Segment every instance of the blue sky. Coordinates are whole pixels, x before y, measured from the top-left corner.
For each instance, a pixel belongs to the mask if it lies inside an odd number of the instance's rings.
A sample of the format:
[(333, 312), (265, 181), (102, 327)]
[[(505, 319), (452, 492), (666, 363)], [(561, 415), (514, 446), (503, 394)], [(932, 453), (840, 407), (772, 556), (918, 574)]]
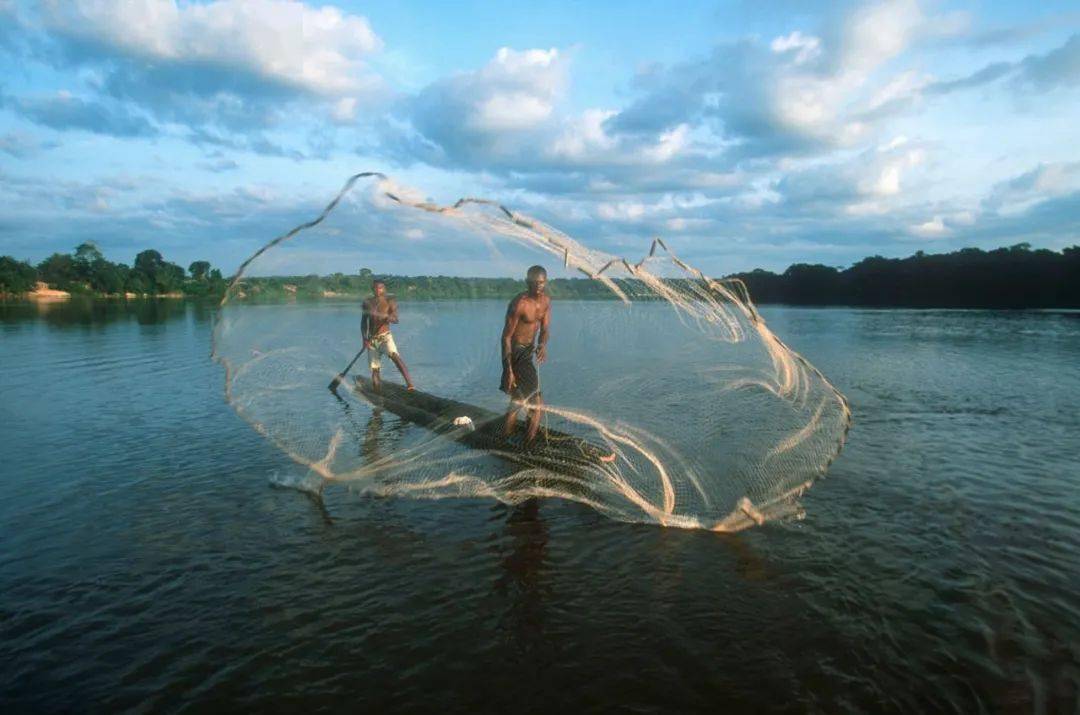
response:
[[(441, 201), (483, 194), (540, 217), (601, 251), (637, 256), (653, 235), (663, 236), (678, 253), (712, 274), (804, 262), (844, 266), (870, 254), (895, 256), (1018, 243), (1058, 249), (1080, 243), (1080, 11), (1074, 3), (961, 3), (903, 0), (869, 3), (761, 2), (642, 3), (539, 1), (517, 10), (495, 3), (305, 3), (280, 0), (221, 0), (204, 4), (169, 0), (0, 1), (0, 253), (34, 261), (92, 238), (110, 258), (129, 262), (137, 251), (154, 247), (181, 264), (205, 258), (229, 272), (262, 243), (316, 213), (351, 172), (379, 169)], [(458, 272), (447, 261), (416, 267), (416, 272)]]

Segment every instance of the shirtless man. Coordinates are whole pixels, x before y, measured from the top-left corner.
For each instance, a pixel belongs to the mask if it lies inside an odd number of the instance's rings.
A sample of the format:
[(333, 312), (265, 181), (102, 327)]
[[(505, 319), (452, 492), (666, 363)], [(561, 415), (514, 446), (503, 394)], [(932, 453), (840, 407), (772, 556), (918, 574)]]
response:
[[(515, 297), (508, 306), (502, 337), (502, 350), (503, 370), (500, 389), (510, 395), (511, 400), (505, 419), (504, 434), (510, 436), (516, 425), (518, 413), (523, 406), (527, 409), (528, 421), (526, 444), (531, 444), (538, 430), (543, 403), (536, 366), (532, 358), (535, 351), (537, 365), (546, 361), (546, 345), (548, 340), (551, 311), (550, 299), (545, 293), (547, 279), (546, 270), (541, 266), (535, 265), (528, 269), (526, 279), (528, 290)], [(539, 336), (538, 345), (534, 346), (538, 332)]]
[(404, 362), (401, 358), (390, 330), (390, 323), (398, 323), (397, 303), (395, 299), (386, 295), (385, 284), (381, 281), (375, 281), (372, 286), (374, 295), (363, 302), (362, 332), (364, 347), (368, 349), (371, 372), (372, 388), (378, 392), (381, 386), (381, 355), (386, 353), (395, 364), (405, 381), (408, 390), (415, 390)]

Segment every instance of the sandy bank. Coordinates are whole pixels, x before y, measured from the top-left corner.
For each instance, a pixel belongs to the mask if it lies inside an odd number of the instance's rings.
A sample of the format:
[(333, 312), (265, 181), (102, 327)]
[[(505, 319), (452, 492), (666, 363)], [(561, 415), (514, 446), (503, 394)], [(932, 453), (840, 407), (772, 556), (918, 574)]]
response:
[(44, 282), (36, 282), (34, 290), (27, 293), (26, 297), (32, 300), (47, 301), (69, 300), (71, 296), (69, 292), (49, 288), (48, 284)]

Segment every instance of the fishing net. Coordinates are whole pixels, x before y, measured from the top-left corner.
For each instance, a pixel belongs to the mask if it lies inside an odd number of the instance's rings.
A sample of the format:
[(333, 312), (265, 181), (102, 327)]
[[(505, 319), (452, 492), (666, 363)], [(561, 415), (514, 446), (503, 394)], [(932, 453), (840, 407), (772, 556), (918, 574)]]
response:
[[(214, 357), (226, 367), (226, 400), (243, 418), (322, 483), (342, 482), (368, 492), (406, 497), (492, 497), (512, 504), (533, 497), (558, 497), (581, 502), (614, 519), (729, 532), (802, 513), (798, 499), (839, 453), (851, 419), (846, 400), (818, 370), (769, 331), (740, 281), (712, 279), (677, 258), (659, 238), (635, 256), (616, 257), (595, 250), (544, 223), (489, 201), (467, 198), (447, 207), (433, 204), (377, 173), (354, 175), (321, 215), (270, 242), (242, 265), (223, 300), (214, 332)], [(538, 370), (544, 405), (539, 435), (527, 445), (524, 426), (504, 420), (509, 400), (499, 389), (502, 367), (501, 338), (508, 301), (525, 288), (526, 270), (536, 263), (547, 268), (551, 306), (549, 358)], [(361, 348), (361, 301), (370, 295), (373, 272), (397, 300), (400, 319), (391, 332), (418, 390), (406, 393), (394, 363), (381, 357), (382, 392), (375, 395), (365, 381), (371, 370), (366, 352), (334, 392), (327, 386)]]

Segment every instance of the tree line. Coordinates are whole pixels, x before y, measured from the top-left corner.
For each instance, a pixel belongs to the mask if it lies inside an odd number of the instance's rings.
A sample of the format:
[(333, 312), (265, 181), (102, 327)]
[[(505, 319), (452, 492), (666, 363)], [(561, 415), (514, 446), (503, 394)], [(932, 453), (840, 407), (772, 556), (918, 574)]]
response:
[(35, 266), (8, 256), (0, 256), (0, 293), (16, 294), (33, 291), (37, 282), (44, 282), (51, 288), (78, 294), (116, 295), (126, 293), (158, 295), (179, 293), (192, 296), (219, 296), (224, 293), (227, 283), (219, 269), (213, 268), (208, 261), (195, 261), (185, 270), (179, 265), (166, 261), (157, 250), (146, 250), (137, 254), (132, 265), (108, 261), (93, 241), (88, 241), (79, 245), (73, 253), (54, 253)]
[[(387, 274), (377, 274), (365, 267), (354, 274), (336, 273), (324, 276), (315, 275), (297, 276), (245, 277), (238, 287), (238, 295), (249, 300), (277, 300), (288, 297), (365, 296), (371, 294), (373, 281), (380, 280), (387, 284), (388, 291), (400, 300), (505, 299), (509, 299), (524, 290), (525, 284), (521, 278), (488, 278), (445, 276), (406, 276)], [(557, 279), (548, 282), (548, 293), (555, 299), (610, 299), (615, 296), (601, 282), (584, 279)]]
[(920, 251), (908, 258), (890, 259), (877, 256), (864, 259), (845, 270), (818, 264), (795, 264), (781, 274), (758, 270), (735, 275), (745, 281), (754, 302), (812, 306), (835, 305), (877, 307), (960, 308), (1080, 308), (1080, 246), (1067, 247), (1061, 252), (1044, 249), (1033, 250), (1027, 242), (988, 251), (968, 247), (951, 253), (930, 255)]
[[(879, 307), (1003, 308), (1080, 308), (1080, 245), (1057, 252), (1023, 243), (988, 251), (971, 247), (947, 254), (928, 255), (921, 251), (905, 259), (869, 257), (845, 269), (816, 264), (794, 264), (781, 274), (760, 270), (726, 276), (744, 280), (754, 302), (813, 306), (836, 305)], [(138, 253), (132, 266), (108, 262), (92, 242), (81, 244), (72, 255), (56, 253), (35, 266), (5, 256), (0, 258), (0, 293), (22, 293), (32, 290), (37, 280), (74, 293), (117, 294), (127, 292), (141, 294), (181, 293), (193, 296), (221, 297), (228, 283), (207, 261), (192, 262), (187, 272), (152, 249)], [(382, 279), (400, 300), (508, 299), (525, 288), (521, 279), (378, 275), (367, 268), (348, 274), (245, 277), (238, 286), (237, 297), (251, 301), (369, 295), (373, 280)], [(549, 293), (556, 299), (611, 299), (615, 297), (602, 283), (591, 279), (556, 279), (549, 281)], [(634, 279), (619, 279), (625, 291), (638, 297), (648, 293)]]

